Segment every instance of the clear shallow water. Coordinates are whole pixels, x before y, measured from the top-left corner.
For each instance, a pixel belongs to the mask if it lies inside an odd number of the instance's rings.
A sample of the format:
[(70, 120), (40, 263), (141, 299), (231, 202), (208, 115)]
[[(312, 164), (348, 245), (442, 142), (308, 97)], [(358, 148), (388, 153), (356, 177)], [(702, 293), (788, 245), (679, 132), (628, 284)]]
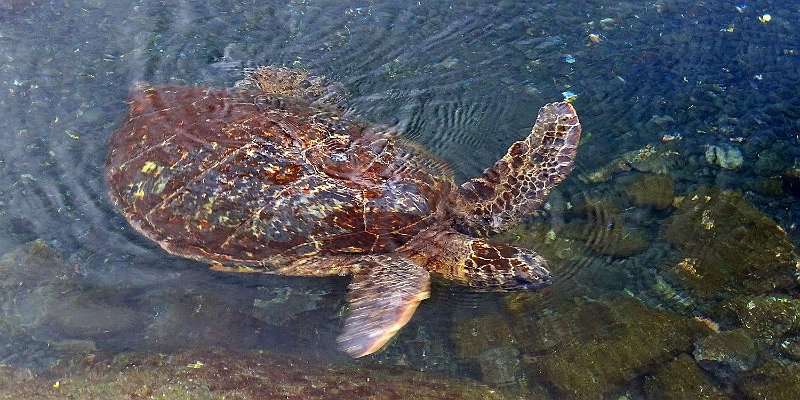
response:
[[(797, 292), (796, 283), (749, 287), (742, 280), (770, 281), (774, 275), (793, 275), (789, 258), (768, 274), (738, 275), (729, 271), (758, 269), (765, 257), (747, 246), (777, 224), (786, 232), (775, 241), (797, 242), (798, 144), (798, 9), (765, 2), (720, 5), (689, 1), (665, 1), (647, 4), (596, 2), (563, 3), (402, 2), (96, 2), (16, 4), (0, 9), (0, 232), (0, 253), (40, 237), (59, 251), (73, 268), (69, 300), (85, 311), (103, 308), (127, 317), (82, 333), (77, 322), (35, 323), (31, 331), (9, 336), (3, 355), (5, 362), (43, 367), (64, 352), (42, 350), (65, 339), (89, 339), (102, 351), (113, 352), (131, 348), (162, 351), (211, 345), (279, 349), (292, 353), (322, 354), (340, 361), (334, 342), (347, 280), (222, 275), (208, 272), (203, 265), (169, 256), (130, 229), (108, 201), (102, 177), (109, 135), (123, 121), (129, 88), (137, 82), (227, 86), (240, 79), (242, 67), (262, 65), (299, 66), (342, 82), (351, 92), (350, 108), (371, 120), (393, 126), (451, 164), (459, 180), (476, 175), (502, 155), (511, 142), (526, 135), (540, 106), (573, 91), (584, 134), (574, 172), (552, 197), (548, 210), (505, 238), (538, 248), (552, 262), (557, 284), (544, 293), (526, 298), (468, 293), (439, 285), (395, 343), (372, 360), (475, 378), (522, 393), (564, 397), (592, 393), (647, 395), (646, 382), (659, 382), (657, 366), (689, 353), (709, 384), (730, 396), (749, 397), (754, 389), (745, 383), (772, 361), (793, 369), (795, 360), (775, 343), (794, 339), (794, 327), (767, 341), (769, 328), (747, 332), (763, 348), (746, 371), (727, 378), (715, 364), (694, 353), (705, 333), (666, 346), (654, 309), (664, 309), (677, 325), (696, 316), (713, 320), (724, 333), (749, 324), (744, 316), (719, 311), (730, 299), (782, 295), (791, 304)], [(608, 377), (608, 385), (571, 390), (565, 376), (541, 371), (559, 371), (558, 357), (549, 355), (573, 349), (532, 342), (548, 327), (571, 342), (611, 346), (633, 366), (617, 375), (621, 362), (614, 357), (594, 374)], [(694, 216), (690, 206), (654, 206), (631, 193), (639, 178), (657, 173), (670, 178), (674, 195), (693, 199), (700, 187), (717, 187), (742, 193)], [(643, 332), (632, 333), (624, 316), (628, 299), (642, 305)], [(610, 345), (609, 338), (640, 341), (655, 349), (647, 358)], [(738, 248), (751, 264), (717, 267), (711, 263)], [(700, 261), (697, 283), (673, 270), (692, 258)], [(733, 167), (706, 155), (710, 145), (719, 147), (727, 163), (741, 154), (741, 166)], [(15, 309), (20, 292), (6, 290), (6, 315), (32, 313)], [(655, 156), (637, 164), (629, 153), (651, 144)], [(702, 230), (716, 215), (715, 224), (735, 231)], [(495, 339), (471, 343), (464, 332)], [(710, 237), (706, 253), (691, 246)], [(716, 282), (705, 281), (717, 268), (724, 272)], [(665, 190), (657, 181), (641, 191)], [(601, 303), (598, 311), (576, 300)], [(685, 242), (671, 231), (685, 232)]]

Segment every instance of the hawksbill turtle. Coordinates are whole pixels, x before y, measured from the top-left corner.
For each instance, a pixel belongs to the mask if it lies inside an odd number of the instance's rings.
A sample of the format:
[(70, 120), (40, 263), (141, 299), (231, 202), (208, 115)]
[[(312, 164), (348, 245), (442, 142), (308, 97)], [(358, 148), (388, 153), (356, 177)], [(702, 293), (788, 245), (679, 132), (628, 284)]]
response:
[(481, 291), (537, 290), (552, 280), (544, 259), (535, 252), (486, 239), (487, 235), (518, 222), (522, 216), (540, 206), (552, 188), (570, 173), (581, 130), (573, 105), (563, 102), (543, 105), (529, 137), (513, 143), (506, 154), (480, 176), (459, 185), (418, 146), (393, 134), (390, 129), (370, 124), (344, 110), (345, 91), (342, 86), (299, 69), (264, 67), (246, 71), (246, 78), (231, 88), (137, 84), (131, 96), (127, 118), (111, 137), (106, 176), (110, 197), (133, 228), (172, 254), (206, 262), (219, 271), (268, 273), (301, 276), (352, 276), (348, 289), (349, 314), (337, 342), (346, 353), (356, 358), (379, 350), (410, 320), (420, 301), (429, 297), (430, 274)]

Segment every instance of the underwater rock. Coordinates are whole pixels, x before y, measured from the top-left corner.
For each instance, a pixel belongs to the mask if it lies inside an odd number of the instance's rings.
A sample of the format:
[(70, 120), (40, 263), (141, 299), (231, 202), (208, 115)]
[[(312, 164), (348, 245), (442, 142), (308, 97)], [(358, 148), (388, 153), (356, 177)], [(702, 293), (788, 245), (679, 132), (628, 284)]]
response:
[(761, 177), (749, 182), (748, 187), (753, 191), (762, 195), (777, 198), (783, 197), (784, 193), (783, 183), (780, 177)]
[(761, 295), (733, 298), (721, 306), (726, 312), (731, 313), (740, 325), (750, 331), (752, 336), (772, 346), (785, 337), (785, 335), (800, 331), (800, 300), (787, 295)]
[(648, 122), (648, 124), (652, 124), (657, 126), (662, 127), (668, 126), (675, 123), (675, 119), (673, 117), (666, 115), (662, 116), (658, 115), (653, 115)]
[(433, 373), (423, 373), (371, 364), (332, 363), (322, 359), (279, 356), (264, 352), (233, 352), (215, 348), (169, 354), (155, 354), (122, 353), (111, 359), (87, 361), (85, 357), (62, 360), (52, 366), (46, 377), (22, 368), (0, 367), (0, 388), (5, 397), (17, 399), (127, 399), (149, 398), (172, 399), (282, 399), (305, 400), (372, 399), (437, 399), (496, 400), (516, 398), (503, 392), (466, 379), (447, 378)]
[(582, 240), (586, 242), (592, 250), (598, 253), (619, 258), (629, 257), (642, 252), (648, 247), (650, 241), (645, 233), (638, 229), (632, 227), (620, 218), (614, 218), (606, 221), (606, 224), (600, 225), (596, 223), (571, 223), (566, 226), (563, 235)]
[(648, 145), (641, 149), (628, 152), (613, 160), (608, 164), (588, 174), (584, 178), (591, 182), (597, 183), (610, 181), (616, 173), (631, 171), (648, 172), (659, 174), (666, 174), (678, 163), (680, 154), (672, 150), (664, 149), (660, 146)]
[(505, 386), (515, 383), (520, 374), (520, 364), (519, 355), (511, 328), (507, 320), (496, 314), (492, 314), (456, 323), (453, 328), (451, 338), (455, 345), (460, 359), (477, 364), (481, 371), (483, 382), (498, 386)]
[(2, 313), (0, 313), (0, 333), (5, 337), (12, 337), (20, 335), (29, 335), (48, 322), (51, 314), (61, 300), (58, 290), (51, 286), (43, 286), (20, 290), (7, 290), (2, 293)]
[[(0, 212), (0, 234), (5, 240), (0, 243), (0, 249), (4, 253), (17, 247), (22, 244), (32, 242), (37, 239), (36, 229), (34, 223), (28, 218), (14, 216)], [(3, 190), (0, 190), (0, 197), (4, 196)], [(3, 211), (2, 206), (2, 201), (0, 201), (0, 211)]]
[(728, 145), (724, 145), (718, 146), (710, 145), (706, 147), (705, 156), (708, 163), (717, 165), (725, 169), (734, 170), (741, 168), (744, 162), (743, 156), (740, 150)]
[(143, 319), (139, 313), (110, 294), (99, 290), (90, 290), (83, 292), (62, 293), (60, 297), (58, 304), (54, 306), (52, 311), (49, 315), (48, 324), (67, 337), (74, 338), (83, 338), (104, 337), (123, 332), (129, 332), (142, 323)]
[(800, 362), (800, 335), (782, 340), (778, 346), (779, 352), (783, 355), (796, 362)]
[(585, 341), (617, 335), (620, 333), (617, 328), (623, 327), (617, 321), (618, 317), (608, 302), (601, 301), (577, 300), (573, 298), (570, 303), (561, 305), (559, 309), (567, 310), (563, 313), (551, 314), (544, 315), (533, 321), (529, 319), (523, 320), (514, 329), (515, 336), (519, 338), (518, 344), (525, 354), (543, 354), (555, 352), (561, 347), (568, 345), (570, 341)]
[(670, 362), (646, 379), (644, 386), (647, 399), (658, 400), (691, 399), (698, 399), (721, 400), (731, 398), (708, 379), (692, 357), (686, 354), (681, 354), (674, 360)]
[(531, 376), (545, 381), (556, 392), (554, 397), (572, 399), (607, 398), (655, 365), (663, 363), (688, 350), (692, 343), (711, 332), (707, 326), (693, 319), (682, 317), (667, 311), (649, 308), (635, 299), (616, 299), (608, 302), (590, 301), (580, 301), (564, 312), (541, 317), (529, 330), (531, 337), (518, 337), (526, 353), (523, 359)]
[(93, 340), (85, 339), (67, 339), (63, 340), (60, 340), (48, 343), (53, 348), (68, 354), (94, 354), (98, 352), (96, 344)]
[(795, 197), (800, 197), (800, 167), (796, 166), (784, 172), (782, 176), (783, 189), (788, 193)]
[(657, 210), (664, 210), (671, 207), (675, 196), (675, 183), (668, 175), (656, 174), (647, 174), (637, 178), (624, 189), (625, 194), (638, 206), (647, 207), (651, 207)]
[(282, 287), (261, 287), (258, 291), (258, 297), (253, 300), (253, 307), (252, 316), (258, 320), (266, 324), (276, 326), (284, 326), (291, 320), (307, 312), (319, 309), (325, 303), (325, 296), (330, 293), (322, 289), (314, 288), (301, 288), (299, 289), (288, 286)]
[(758, 153), (756, 161), (754, 165), (754, 170), (759, 176), (768, 177), (774, 176), (780, 174), (787, 166), (783, 159), (776, 152), (769, 150), (764, 150)]
[(751, 370), (759, 365), (761, 361), (761, 352), (756, 342), (745, 329), (735, 329), (730, 331), (724, 331), (705, 337), (696, 343), (692, 354), (699, 365), (716, 376), (723, 381), (729, 381), (739, 376), (744, 372)]
[(235, 303), (236, 299), (224, 295), (219, 288), (196, 287), (191, 289), (179, 288), (169, 289), (149, 295), (147, 301), (155, 315), (146, 329), (146, 341), (150, 348), (164, 350), (207, 347), (224, 345), (234, 347), (244, 345), (254, 340), (246, 334), (253, 331), (242, 329), (249, 317), (246, 313), (249, 309), (246, 304)]
[(514, 385), (517, 381), (521, 373), (520, 365), (519, 352), (516, 348), (510, 347), (497, 347), (484, 350), (476, 360), (480, 368), (482, 376), (482, 382), (494, 386), (500, 387)]
[(64, 261), (59, 252), (42, 240), (35, 240), (4, 255), (0, 259), (0, 287), (4, 288), (26, 286), (26, 287), (48, 285), (58, 283), (65, 280), (72, 272), (72, 268)]
[(669, 282), (659, 275), (657, 275), (654, 281), (650, 286), (650, 291), (661, 301), (671, 305), (675, 309), (683, 313), (691, 313), (697, 306), (695, 300), (691, 297), (679, 291)]
[(87, 339), (107, 336), (132, 330), (141, 320), (137, 312), (117, 299), (117, 292), (77, 288), (69, 279), (78, 271), (65, 262), (58, 252), (42, 240), (36, 240), (5, 255), (0, 260), (0, 280), (2, 307), (3, 311), (0, 315), (0, 331), (8, 336), (25, 335), (35, 335), (37, 340), (48, 341), (55, 347), (65, 339)]
[[(411, 368), (420, 371), (428, 371), (455, 375), (462, 371), (464, 366), (455, 357), (452, 344), (449, 339), (450, 324), (416, 324), (412, 321), (409, 328), (399, 334), (398, 338), (390, 343), (386, 348), (370, 357), (370, 360), (386, 365), (393, 365)], [(429, 321), (438, 317), (430, 317), (426, 315), (422, 320)], [(444, 315), (440, 319), (447, 319)]]
[(745, 399), (759, 400), (764, 399), (792, 399), (796, 398), (800, 392), (800, 364), (778, 359), (772, 359), (763, 366), (749, 374), (748, 379), (744, 379), (736, 383), (737, 388), (742, 394)]
[(487, 349), (506, 347), (514, 347), (515, 340), (511, 329), (507, 320), (498, 315), (491, 314), (455, 323), (451, 334), (451, 338), (456, 347), (458, 357), (462, 359), (476, 359)]
[(747, 203), (739, 193), (714, 189), (701, 189), (684, 197), (677, 209), (662, 225), (662, 236), (670, 243), (677, 247), (684, 259), (670, 270), (675, 277), (693, 290), (696, 295), (702, 298), (709, 298), (722, 293), (737, 293), (750, 294), (786, 290), (797, 286), (798, 260), (793, 243), (782, 228), (771, 219)]
[(3, 336), (10, 337), (23, 334), (31, 334), (46, 323), (51, 321), (51, 317), (63, 301), (64, 294), (73, 290), (69, 287), (68, 279), (73, 273), (73, 268), (65, 262), (58, 252), (42, 240), (37, 240), (19, 247), (0, 258), (0, 332)]
[(614, 199), (609, 197), (596, 198), (588, 197), (577, 203), (572, 212), (580, 216), (563, 227), (562, 234), (566, 237), (583, 241), (595, 252), (616, 257), (627, 257), (642, 252), (648, 247), (650, 240), (642, 230), (634, 228), (625, 219), (620, 209), (619, 203)]

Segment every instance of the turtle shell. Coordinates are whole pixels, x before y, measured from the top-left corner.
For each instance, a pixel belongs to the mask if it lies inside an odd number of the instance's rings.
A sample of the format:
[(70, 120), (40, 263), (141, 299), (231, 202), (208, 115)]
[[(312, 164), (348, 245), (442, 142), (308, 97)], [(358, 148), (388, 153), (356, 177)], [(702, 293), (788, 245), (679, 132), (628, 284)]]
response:
[(110, 196), (132, 226), (173, 254), (225, 265), (270, 266), (281, 260), (323, 254), (389, 252), (405, 243), (418, 232), (440, 219), (445, 181), (429, 173), (385, 131), (345, 117), (335, 109), (313, 106), (303, 99), (238, 89), (213, 89), (191, 86), (138, 86), (132, 95), (127, 121), (113, 134), (106, 174)]

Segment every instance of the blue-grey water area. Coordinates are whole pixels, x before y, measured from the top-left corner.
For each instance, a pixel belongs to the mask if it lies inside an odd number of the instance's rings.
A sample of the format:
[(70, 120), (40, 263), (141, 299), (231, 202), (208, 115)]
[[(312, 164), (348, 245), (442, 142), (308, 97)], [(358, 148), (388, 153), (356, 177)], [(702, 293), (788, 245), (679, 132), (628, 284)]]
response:
[[(23, 369), (46, 380), (49, 396), (66, 389), (53, 366), (80, 357), (83, 366), (127, 354), (193, 354), (197, 362), (183, 367), (199, 370), (225, 352), (278, 354), (343, 368), (361, 372), (388, 366), (399, 372), (423, 371), (426, 376), (478, 383), (514, 398), (704, 398), (765, 399), (792, 398), (800, 389), (800, 229), (800, 7), (792, 2), (664, 0), (643, 1), (228, 1), (4, 0), (0, 2), (0, 255), (0, 364)], [(412, 139), (451, 165), (457, 182), (479, 174), (528, 133), (542, 104), (567, 99), (576, 107), (583, 129), (574, 171), (525, 222), (496, 238), (537, 251), (548, 260), (555, 282), (537, 293), (476, 293), (438, 280), (411, 320), (381, 352), (352, 361), (335, 344), (346, 314), (347, 277), (307, 278), (213, 272), (205, 264), (172, 256), (132, 229), (110, 201), (103, 176), (111, 133), (125, 120), (128, 96), (136, 82), (229, 87), (242, 78), (243, 69), (264, 65), (303, 68), (343, 84), (349, 90), (349, 110)], [(208, 399), (221, 394), (224, 386), (208, 385)], [(0, 388), (8, 396), (20, 389), (6, 381)], [(128, 392), (101, 398), (130, 398)]]

